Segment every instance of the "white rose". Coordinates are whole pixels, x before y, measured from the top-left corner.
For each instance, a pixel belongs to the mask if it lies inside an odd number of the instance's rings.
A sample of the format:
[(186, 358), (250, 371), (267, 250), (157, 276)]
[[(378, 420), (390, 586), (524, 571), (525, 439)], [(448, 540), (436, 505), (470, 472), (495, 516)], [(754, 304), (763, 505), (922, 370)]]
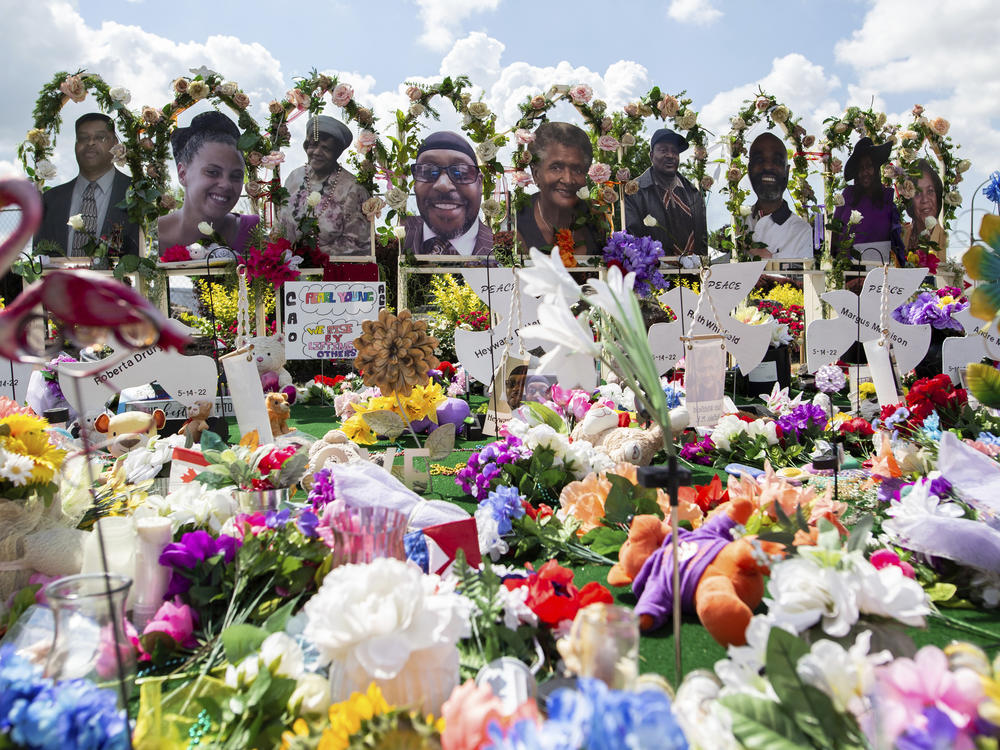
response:
[(960, 205), (962, 200), (960, 192), (955, 190), (949, 192), (945, 195), (944, 202), (949, 205), (956, 206)]
[(306, 201), (308, 206), (314, 208), (319, 204), (322, 199), (322, 195), (317, 191), (311, 191), (307, 197)]
[(82, 214), (77, 214), (69, 217), (67, 224), (75, 231), (82, 231), (85, 227), (85, 223), (83, 219)]
[(739, 211), (741, 216), (746, 217), (750, 216), (752, 209), (749, 205), (741, 205)]
[(113, 101), (122, 105), (127, 105), (131, 100), (131, 95), (127, 88), (119, 86), (118, 87), (114, 87), (109, 90), (109, 95)]
[(277, 632), (268, 636), (261, 645), (259, 657), (273, 675), (296, 678), (303, 670), (304, 660), (302, 650), (296, 641), (283, 632)]
[(203, 221), (198, 224), (198, 229), (202, 234), (206, 236), (210, 236), (214, 233), (214, 229), (212, 225), (207, 222)]
[(746, 122), (745, 122), (742, 117), (736, 117), (731, 120), (732, 131), (741, 131), (747, 128)]
[(680, 129), (690, 130), (695, 126), (697, 119), (697, 113), (689, 110), (683, 115), (675, 120), (677, 125)]
[(800, 658), (796, 666), (797, 674), (806, 682), (820, 689), (831, 698), (837, 711), (843, 712), (849, 710), (856, 715), (863, 713), (866, 708), (867, 698), (873, 690), (875, 679), (875, 666), (891, 659), (891, 655), (885, 651), (869, 655), (872, 632), (867, 630), (859, 634), (851, 647), (846, 650), (838, 643), (825, 639), (816, 640), (809, 653)]
[(863, 216), (861, 212), (857, 210), (852, 210), (848, 220), (848, 225), (855, 225), (859, 224), (863, 220)]
[(577, 197), (582, 200), (587, 200), (590, 196), (589, 190), (586, 186), (582, 186), (577, 192)]
[(405, 239), (406, 231), (405, 226), (401, 225), (393, 226), (393, 233), (397, 240), (401, 242)]
[(401, 211), (405, 209), (408, 198), (408, 193), (397, 187), (393, 187), (388, 192), (386, 196), (386, 202), (391, 208), (397, 211)]
[(491, 140), (487, 140), (477, 145), (476, 149), (476, 153), (483, 162), (489, 162), (496, 156), (498, 149), (497, 145)]
[(329, 680), (318, 674), (308, 672), (299, 676), (296, 687), (288, 702), (288, 710), (295, 715), (319, 715), (323, 713), (329, 708), (331, 701)]
[(843, 194), (837, 193), (834, 198), (834, 205), (839, 207), (845, 205)]
[(925, 228), (928, 230), (932, 230), (938, 223), (936, 218), (932, 216), (926, 216), (925, 219)]
[(409, 108), (409, 114), (413, 117), (417, 117), (423, 114), (425, 110), (424, 106), (418, 102), (413, 102)]
[(866, 614), (892, 618), (912, 627), (923, 627), (925, 618), (930, 612), (929, 599), (920, 584), (906, 576), (900, 567), (892, 565), (877, 569), (867, 561), (861, 561), (852, 572), (857, 589), (857, 605), (859, 610)]
[(644, 225), (648, 227), (653, 227), (657, 226), (657, 219), (650, 214), (647, 214), (643, 220)]
[(57, 171), (53, 163), (48, 160), (41, 160), (36, 163), (35, 172), (38, 177), (43, 180), (51, 180), (56, 176)]

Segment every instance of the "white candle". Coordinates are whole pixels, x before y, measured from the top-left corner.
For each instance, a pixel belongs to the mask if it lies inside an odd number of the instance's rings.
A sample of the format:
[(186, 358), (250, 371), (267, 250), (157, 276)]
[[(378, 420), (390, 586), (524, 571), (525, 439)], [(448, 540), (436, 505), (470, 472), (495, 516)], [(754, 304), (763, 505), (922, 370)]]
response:
[(133, 623), (140, 634), (161, 605), (168, 586), (170, 570), (159, 564), (159, 557), (163, 550), (172, 540), (172, 529), (170, 519), (163, 517), (147, 517), (136, 520), (138, 542), (136, 552), (135, 569)]

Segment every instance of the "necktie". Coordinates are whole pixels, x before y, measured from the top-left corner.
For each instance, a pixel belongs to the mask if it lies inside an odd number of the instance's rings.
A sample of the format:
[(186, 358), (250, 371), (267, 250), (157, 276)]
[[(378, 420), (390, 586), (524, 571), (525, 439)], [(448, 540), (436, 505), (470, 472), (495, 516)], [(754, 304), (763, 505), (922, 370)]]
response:
[(423, 242), (423, 250), (424, 254), (432, 254), (434, 255), (449, 254), (455, 255), (457, 252), (450, 242), (436, 236)]
[(98, 182), (93, 181), (88, 184), (83, 193), (81, 204), (81, 214), (84, 225), (84, 230), (74, 232), (73, 256), (80, 256), (84, 254), (83, 247), (91, 237), (97, 235), (97, 208), (95, 195)]

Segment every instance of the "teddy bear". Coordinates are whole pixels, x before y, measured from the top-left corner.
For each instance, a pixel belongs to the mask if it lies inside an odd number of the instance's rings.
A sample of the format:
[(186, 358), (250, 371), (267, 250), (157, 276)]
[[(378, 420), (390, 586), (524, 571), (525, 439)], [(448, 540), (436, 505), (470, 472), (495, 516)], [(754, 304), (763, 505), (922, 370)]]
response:
[[(745, 631), (764, 595), (764, 581), (770, 570), (758, 562), (750, 538), (732, 539), (729, 531), (748, 520), (755, 507), (750, 500), (738, 499), (728, 502), (726, 512), (717, 513), (695, 531), (680, 530), (678, 539), (681, 562), (680, 580), (683, 613), (697, 613), (702, 624), (720, 645), (746, 645)], [(658, 629), (669, 619), (673, 605), (672, 574), (672, 548), (669, 523), (654, 516), (639, 516), (633, 519), (628, 538), (619, 552), (619, 562), (609, 571), (608, 580), (611, 585), (624, 585), (631, 581), (633, 591), (639, 600), (635, 608), (643, 632)], [(769, 542), (754, 542), (770, 555), (780, 554), (784, 549), (782, 545)]]
[[(656, 425), (648, 429), (639, 429), (628, 427), (619, 427), (619, 415), (615, 410), (603, 405), (592, 406), (584, 417), (574, 428), (571, 434), (572, 440), (585, 440), (604, 453), (615, 463), (626, 462), (642, 466), (649, 464), (654, 456), (663, 445), (662, 430)], [(675, 434), (686, 427), (686, 419), (682, 428), (671, 422), (671, 431)], [(678, 411), (677, 422), (681, 423), (681, 416)]]
[(288, 398), (288, 404), (294, 403), (297, 393), (292, 382), (291, 375), (284, 366), (286, 361), (283, 334), (277, 334), (273, 336), (258, 336), (247, 339), (246, 345), (252, 348), (252, 354), (265, 393), (276, 392), (284, 393)]
[(211, 401), (201, 400), (187, 407), (187, 418), (181, 427), (177, 434), (186, 436), (185, 442), (189, 445), (196, 443), (200, 443), (200, 438), (203, 432), (209, 429), (209, 425), (207, 420), (211, 414), (213, 406)]
[(265, 398), (265, 402), (273, 437), (277, 437), (288, 434), (292, 431), (288, 426), (287, 422), (290, 414), (290, 409), (286, 393), (268, 393)]
[(137, 411), (128, 411), (110, 416), (105, 413), (100, 414), (95, 421), (93, 429), (108, 436), (108, 449), (112, 456), (118, 457), (138, 447), (147, 445), (150, 438), (158, 435), (158, 430), (164, 426), (166, 419), (164, 411), (156, 408), (152, 413)]

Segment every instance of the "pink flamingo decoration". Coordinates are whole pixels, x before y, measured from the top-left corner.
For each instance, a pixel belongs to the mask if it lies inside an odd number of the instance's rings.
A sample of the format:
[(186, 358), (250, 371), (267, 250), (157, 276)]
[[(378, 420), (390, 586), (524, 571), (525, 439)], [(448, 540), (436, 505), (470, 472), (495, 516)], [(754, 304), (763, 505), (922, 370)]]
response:
[[(154, 346), (183, 350), (190, 339), (179, 324), (163, 315), (150, 301), (128, 286), (86, 270), (59, 270), (51, 273), (26, 289), (0, 313), (0, 355), (12, 360), (24, 362), (48, 361), (51, 354), (31, 342), (43, 338), (31, 333), (38, 330), (37, 323), (42, 317), (38, 310), (39, 304), (70, 339), (82, 345), (101, 343), (112, 334), (126, 351)], [(42, 203), (38, 191), (30, 181), (22, 179), (0, 179), (0, 207), (14, 203), (22, 209), (21, 221), (9, 238), (0, 245), (0, 276), (8, 270), (24, 246), (37, 230), (42, 218)]]

